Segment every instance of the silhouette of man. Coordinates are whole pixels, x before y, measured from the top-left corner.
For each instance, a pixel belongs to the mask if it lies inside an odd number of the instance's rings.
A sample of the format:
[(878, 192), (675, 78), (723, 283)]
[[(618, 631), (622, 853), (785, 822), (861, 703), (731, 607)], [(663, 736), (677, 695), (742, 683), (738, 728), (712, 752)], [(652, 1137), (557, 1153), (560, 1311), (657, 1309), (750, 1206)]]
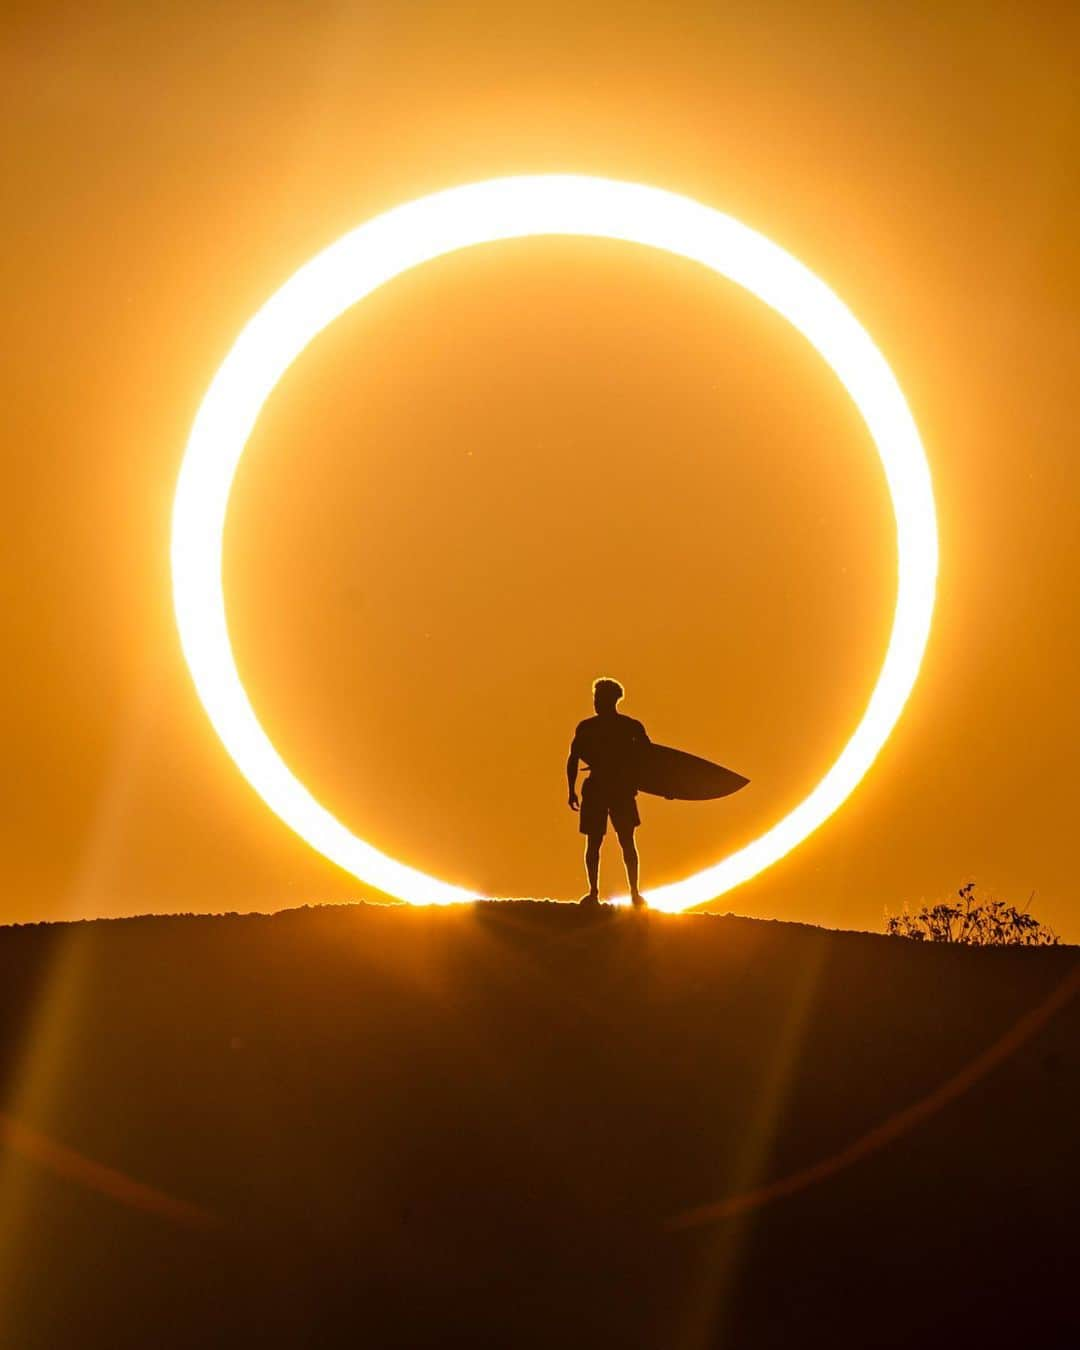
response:
[[(600, 852), (609, 816), (621, 846), (632, 903), (638, 908), (646, 905), (639, 889), (639, 862), (634, 833), (640, 822), (636, 801), (635, 760), (640, 748), (650, 741), (642, 723), (615, 711), (625, 692), (616, 680), (602, 677), (593, 683), (593, 699), (596, 715), (579, 723), (573, 737), (566, 766), (570, 809), (580, 812), (579, 831), (587, 837), (585, 861), (589, 890), (580, 902), (584, 905), (598, 904), (598, 879)], [(577, 778), (580, 760), (585, 762), (589, 772), (582, 784), (580, 804), (577, 792)]]

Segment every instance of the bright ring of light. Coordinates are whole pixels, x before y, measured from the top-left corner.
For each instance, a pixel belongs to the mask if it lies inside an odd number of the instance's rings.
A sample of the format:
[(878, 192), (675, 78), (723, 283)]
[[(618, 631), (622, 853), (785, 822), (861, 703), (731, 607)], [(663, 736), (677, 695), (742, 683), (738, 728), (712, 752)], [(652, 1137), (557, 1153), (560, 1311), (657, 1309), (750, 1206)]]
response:
[(930, 475), (916, 426), (895, 378), (872, 340), (841, 301), (810, 271), (777, 245), (723, 213), (658, 188), (588, 177), (554, 175), (498, 179), (446, 190), (389, 211), (345, 235), (299, 270), (249, 321), (218, 371), (197, 414), (179, 476), (173, 514), (172, 565), (175, 609), (183, 650), (210, 721), (246, 779), (283, 821), (328, 859), (379, 891), (413, 903), (451, 903), (478, 898), (473, 890), (440, 881), (386, 856), (352, 833), (318, 802), (291, 772), (263, 731), (242, 685), (229, 641), (222, 581), (223, 530), (234, 472), (262, 406), (290, 364), (319, 333), (345, 310), (408, 268), (462, 248), (492, 241), (543, 235), (593, 236), (639, 243), (697, 261), (748, 290), (794, 324), (833, 369), (863, 415), (879, 453), (890, 490), (897, 527), (898, 578), (894, 622), (879, 678), (855, 732), (820, 782), (794, 810), (750, 844), (696, 875), (650, 892), (652, 907), (675, 912), (717, 897), (782, 858), (835, 812), (865, 775), (892, 730), (914, 685), (929, 633), (936, 587), (937, 533)]

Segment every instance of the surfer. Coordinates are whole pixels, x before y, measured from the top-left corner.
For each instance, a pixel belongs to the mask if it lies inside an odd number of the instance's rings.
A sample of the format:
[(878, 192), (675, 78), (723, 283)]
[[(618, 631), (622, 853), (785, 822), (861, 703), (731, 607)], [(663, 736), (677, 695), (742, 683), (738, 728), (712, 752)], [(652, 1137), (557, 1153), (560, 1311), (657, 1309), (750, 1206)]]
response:
[[(650, 744), (643, 723), (615, 711), (625, 692), (616, 680), (601, 677), (593, 683), (593, 701), (596, 715), (581, 722), (576, 728), (566, 765), (569, 809), (579, 812), (579, 830), (587, 838), (585, 861), (589, 890), (580, 903), (593, 906), (599, 902), (598, 883), (600, 852), (609, 816), (621, 846), (632, 903), (636, 907), (646, 906), (639, 889), (639, 860), (634, 835), (640, 820), (636, 804), (635, 761), (641, 747)], [(578, 762), (583, 760), (589, 771), (582, 784), (580, 803), (577, 791)]]

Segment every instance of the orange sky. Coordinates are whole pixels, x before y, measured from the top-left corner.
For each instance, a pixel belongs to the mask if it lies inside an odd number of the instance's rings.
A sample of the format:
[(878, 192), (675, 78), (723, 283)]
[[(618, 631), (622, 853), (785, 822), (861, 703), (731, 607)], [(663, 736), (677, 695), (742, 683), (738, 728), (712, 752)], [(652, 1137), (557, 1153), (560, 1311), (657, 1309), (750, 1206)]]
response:
[[(309, 255), (378, 210), (444, 186), (507, 173), (578, 171), (655, 183), (729, 211), (800, 257), (836, 290), (874, 336), (906, 391), (931, 459), (943, 541), (939, 605), (922, 678), (880, 761), (841, 813), (784, 862), (717, 903), (721, 910), (874, 929), (886, 907), (938, 897), (973, 877), (1080, 939), (1074, 872), (1078, 550), (1076, 437), (1078, 126), (1074, 71), (1080, 24), (1059, 6), (874, 6), (619, 4), (243, 6), (35, 6), (7, 12), (2, 50), (4, 271), (3, 717), (5, 875), (0, 922), (165, 910), (269, 908), (357, 896), (359, 887), (287, 832), (239, 777), (198, 706), (174, 633), (167, 562), (170, 501), (191, 418), (215, 369), (244, 320)], [(653, 737), (723, 760), (754, 779), (741, 798), (703, 805), (642, 801), (644, 888), (714, 862), (797, 802), (835, 756), (873, 686), (891, 619), (894, 553), (888, 497), (868, 436), (836, 380), (796, 334), (752, 299), (692, 265), (621, 244), (562, 240), (507, 243), (447, 258), (394, 281), (315, 342), (273, 394), (241, 466), (226, 536), (226, 586), (239, 665), (259, 713), (297, 774), (358, 833), (419, 868), (490, 892), (575, 898), (581, 889), (579, 840), (561, 779), (567, 741), (596, 673), (618, 675)]]

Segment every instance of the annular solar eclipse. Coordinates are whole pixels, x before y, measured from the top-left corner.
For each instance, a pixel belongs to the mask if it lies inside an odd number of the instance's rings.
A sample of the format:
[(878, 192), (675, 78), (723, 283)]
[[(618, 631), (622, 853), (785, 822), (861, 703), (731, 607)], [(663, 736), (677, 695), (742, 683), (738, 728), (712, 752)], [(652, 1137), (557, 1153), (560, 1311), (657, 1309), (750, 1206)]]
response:
[(934, 609), (938, 554), (935, 508), (929, 469), (913, 417), (889, 366), (865, 330), (832, 291), (799, 261), (762, 235), (711, 207), (657, 187), (572, 174), (496, 178), (443, 191), (387, 211), (352, 230), (299, 269), (250, 320), (221, 364), (198, 410), (180, 471), (174, 504), (171, 549), (174, 604), (183, 650), (208, 718), (239, 769), (271, 809), (312, 847), (362, 882), (390, 896), (415, 904), (446, 904), (483, 898), (468, 883), (439, 880), (383, 854), (321, 805), (285, 763), (266, 734), (242, 685), (230, 643), (222, 581), (223, 536), (231, 488), (241, 455), (265, 401), (292, 362), (327, 325), (382, 284), (426, 261), (475, 245), (536, 236), (587, 236), (637, 243), (691, 259), (745, 288), (788, 320), (813, 346), (842, 382), (865, 420), (884, 469), (896, 522), (897, 588), (891, 633), (878, 679), (855, 730), (825, 774), (803, 801), (751, 843), (692, 876), (649, 891), (650, 906), (673, 913), (715, 898), (766, 869), (801, 843), (839, 808), (870, 768), (899, 718), (919, 672)]

